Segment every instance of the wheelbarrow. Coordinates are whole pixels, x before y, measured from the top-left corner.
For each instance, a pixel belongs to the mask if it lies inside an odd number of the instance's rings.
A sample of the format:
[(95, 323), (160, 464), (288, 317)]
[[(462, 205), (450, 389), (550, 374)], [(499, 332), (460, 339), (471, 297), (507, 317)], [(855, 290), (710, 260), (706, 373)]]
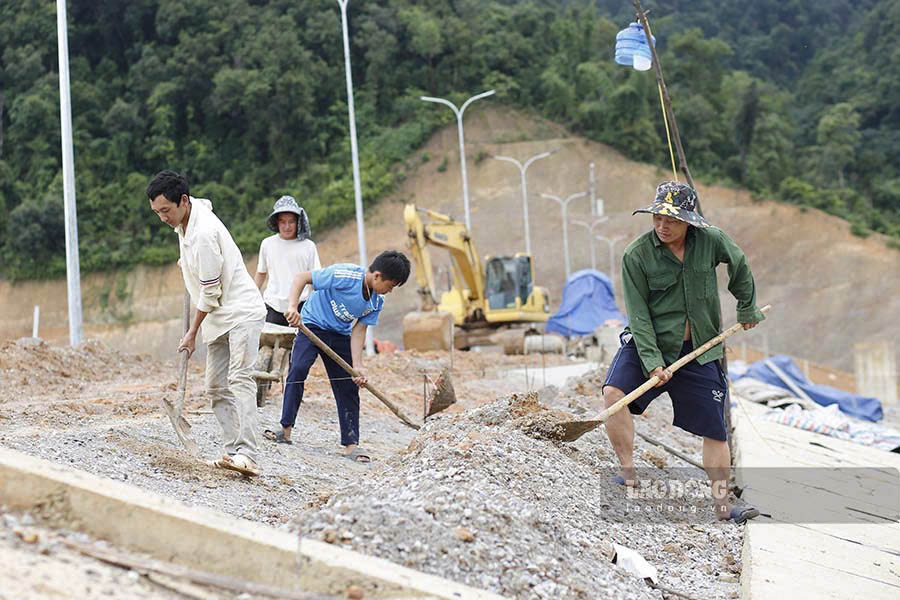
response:
[(258, 408), (264, 406), (266, 398), (274, 382), (283, 382), (290, 364), (290, 352), (295, 338), (298, 332), (297, 328), (265, 322), (260, 336), (259, 350), (252, 374), (257, 383), (257, 396), (256, 400)]

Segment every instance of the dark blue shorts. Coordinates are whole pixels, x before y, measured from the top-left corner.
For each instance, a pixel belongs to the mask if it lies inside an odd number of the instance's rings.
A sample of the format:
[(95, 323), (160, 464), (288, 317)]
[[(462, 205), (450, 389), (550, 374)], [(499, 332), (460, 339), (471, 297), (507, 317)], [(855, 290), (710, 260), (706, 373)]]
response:
[[(668, 392), (672, 400), (674, 415), (673, 425), (697, 435), (723, 441), (727, 439), (724, 415), (724, 405), (728, 400), (726, 379), (717, 360), (703, 365), (694, 360), (679, 369), (665, 385), (652, 388), (627, 406), (632, 414), (642, 414), (653, 400), (664, 392)], [(630, 334), (624, 333), (621, 338), (629, 340), (621, 346), (614, 358), (603, 386), (611, 385), (628, 394), (647, 381), (643, 373), (635, 342), (630, 338)], [(692, 341), (684, 341), (679, 357), (686, 355), (693, 350)]]

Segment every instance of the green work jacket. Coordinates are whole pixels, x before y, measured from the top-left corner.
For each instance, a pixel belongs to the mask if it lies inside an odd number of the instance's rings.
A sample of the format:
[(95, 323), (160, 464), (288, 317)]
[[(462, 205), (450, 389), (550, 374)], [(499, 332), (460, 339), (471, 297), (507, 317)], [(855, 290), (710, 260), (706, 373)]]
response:
[[(623, 290), (629, 323), (628, 329), (632, 334), (646, 375), (654, 369), (672, 364), (678, 358), (683, 342), (686, 319), (690, 321), (690, 330), (693, 347), (698, 347), (720, 333), (721, 319), (715, 266), (722, 263), (728, 264), (729, 290), (737, 300), (737, 321), (743, 323), (761, 322), (765, 317), (756, 306), (756, 293), (754, 280), (743, 251), (719, 228), (699, 228), (691, 226), (687, 232), (683, 262), (677, 258), (652, 230), (633, 241), (624, 252), (622, 267)], [(718, 344), (697, 358), (701, 365), (723, 357), (722, 345)]]

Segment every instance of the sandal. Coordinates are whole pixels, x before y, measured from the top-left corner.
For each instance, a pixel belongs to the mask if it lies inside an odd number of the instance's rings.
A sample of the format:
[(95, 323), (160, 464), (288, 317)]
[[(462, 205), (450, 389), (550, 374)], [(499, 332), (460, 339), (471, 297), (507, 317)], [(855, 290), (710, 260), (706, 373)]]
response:
[(283, 431), (276, 432), (268, 429), (264, 431), (264, 437), (276, 443), (286, 444), (290, 445), (293, 443), (291, 439), (285, 439)]
[(349, 453), (344, 455), (344, 457), (352, 461), (365, 464), (371, 462), (371, 457), (367, 451), (357, 446)]
[(260, 470), (255, 461), (244, 455), (240, 454), (236, 454), (232, 456), (225, 454), (219, 460), (212, 461), (212, 465), (219, 468), (236, 471), (247, 477), (255, 477), (260, 475)]
[(614, 484), (625, 487), (638, 487), (638, 482), (635, 480), (628, 480), (627, 482), (621, 474), (617, 474), (609, 479)]
[(728, 518), (724, 521), (732, 521), (737, 525), (741, 525), (754, 518), (760, 515), (760, 511), (756, 507), (747, 506), (739, 507), (735, 506), (731, 510)]

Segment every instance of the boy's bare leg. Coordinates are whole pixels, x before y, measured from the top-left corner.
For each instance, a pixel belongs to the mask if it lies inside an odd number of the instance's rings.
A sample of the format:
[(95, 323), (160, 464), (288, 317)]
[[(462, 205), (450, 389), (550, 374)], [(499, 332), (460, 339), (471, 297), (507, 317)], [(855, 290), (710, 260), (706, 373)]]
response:
[(293, 427), (291, 426), (283, 426), (283, 435), (284, 439), (290, 441), (291, 439), (291, 434)]
[[(621, 474), (627, 485), (634, 485), (635, 473), (633, 461), (634, 427), (632, 415), (628, 410), (624, 409), (612, 415), (605, 424), (606, 432), (620, 462)], [(613, 386), (608, 385), (603, 388), (604, 405), (608, 408), (625, 396), (623, 391)]]

